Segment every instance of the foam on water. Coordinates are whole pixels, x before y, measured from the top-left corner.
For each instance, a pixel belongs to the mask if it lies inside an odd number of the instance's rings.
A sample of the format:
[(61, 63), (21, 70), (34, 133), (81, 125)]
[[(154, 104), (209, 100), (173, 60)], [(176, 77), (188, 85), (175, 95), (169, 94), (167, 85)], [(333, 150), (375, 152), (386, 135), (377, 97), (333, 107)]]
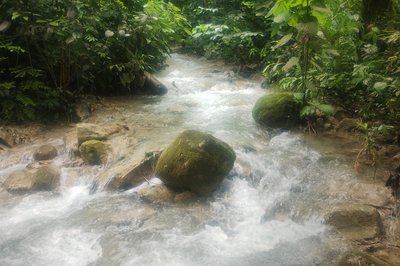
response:
[[(140, 143), (127, 147), (118, 144), (117, 155), (123, 157), (135, 153), (152, 150), (147, 147), (164, 147), (184, 129), (192, 128), (208, 132), (230, 144), (236, 151), (237, 159), (233, 170), (211, 197), (187, 205), (173, 204), (147, 204), (138, 197), (138, 191), (150, 185), (161, 182), (158, 178), (125, 192), (92, 191), (92, 181), (112, 164), (101, 167), (61, 167), (61, 186), (58, 192), (40, 192), (29, 195), (8, 196), (13, 200), (0, 206), (0, 265), (222, 265), (323, 265), (327, 256), (326, 249), (333, 249), (326, 237), (326, 229), (322, 222), (319, 210), (322, 203), (314, 199), (316, 184), (322, 180), (319, 162), (320, 155), (306, 147), (298, 135), (291, 133), (279, 133), (271, 137), (264, 129), (257, 126), (251, 116), (251, 110), (256, 100), (265, 93), (257, 82), (236, 78), (230, 80), (223, 65), (181, 55), (174, 55), (170, 62), (170, 67), (158, 75), (161, 81), (169, 87), (169, 93), (162, 97), (140, 97), (126, 101), (120, 110), (110, 114), (108, 109), (96, 122), (100, 124), (117, 123), (131, 125), (135, 133), (121, 137), (122, 143)], [(40, 141), (9, 157), (5, 153), (0, 166), (0, 178), (4, 177), (13, 171), (25, 167), (30, 161), (33, 148), (39, 145)], [(67, 151), (63, 151), (54, 163), (59, 166), (68, 161)], [(335, 171), (327, 168), (323, 171)], [(173, 87), (173, 81), (178, 88)]]

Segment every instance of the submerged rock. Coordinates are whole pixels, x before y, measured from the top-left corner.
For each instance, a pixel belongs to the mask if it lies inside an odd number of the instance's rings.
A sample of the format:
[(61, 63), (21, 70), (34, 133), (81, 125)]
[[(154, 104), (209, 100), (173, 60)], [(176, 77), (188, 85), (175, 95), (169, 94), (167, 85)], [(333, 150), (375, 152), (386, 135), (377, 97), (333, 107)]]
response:
[(224, 177), (226, 177), (232, 168), (236, 158), (235, 152), (228, 144), (208, 134), (193, 130), (187, 130), (180, 134), (173, 143), (169, 145), (165, 151), (161, 155), (156, 167), (155, 174), (169, 187), (181, 189), (188, 189), (202, 195), (206, 195), (215, 190)]
[(107, 146), (104, 142), (96, 140), (90, 140), (83, 143), (82, 143), (79, 149), (81, 156), (85, 163), (92, 165), (96, 165), (105, 164), (107, 161), (108, 152), (106, 151), (108, 150)]
[(356, 240), (372, 239), (379, 236), (382, 230), (382, 224), (380, 215), (376, 208), (370, 206), (359, 204), (349, 203), (341, 204), (336, 206), (326, 214), (326, 220), (327, 224), (331, 225), (341, 233), (346, 239), (351, 240), (358, 241)]
[(54, 146), (50, 145), (43, 145), (34, 151), (33, 157), (36, 161), (49, 160), (50, 160), (56, 157), (57, 155), (57, 150)]
[(156, 164), (162, 151), (156, 151), (154, 152), (150, 152), (146, 154), (145, 158), (141, 161), (137, 163), (122, 166), (118, 169), (113, 168), (113, 174), (111, 179), (107, 178), (111, 181), (108, 181), (107, 188), (120, 190), (121, 189), (129, 189), (138, 185), (147, 179), (149, 179), (153, 176)]
[(371, 265), (378, 266), (387, 266), (391, 265), (374, 256), (360, 251), (350, 251), (352, 252), (348, 252), (338, 263), (337, 266), (373, 266)]
[(8, 192), (13, 193), (26, 193), (32, 191), (49, 191), (53, 190), (58, 187), (60, 180), (60, 174), (58, 170), (51, 166), (43, 166), (37, 169), (23, 170), (18, 170), (11, 174), (6, 180), (3, 184), (3, 186)]
[(269, 94), (262, 97), (257, 101), (252, 111), (253, 117), (257, 123), (270, 127), (275, 128), (286, 128), (290, 127), (294, 125), (298, 122), (299, 118), (300, 105), (292, 93), (274, 93), (273, 94)]
[(164, 185), (158, 185), (154, 186), (151, 186), (144, 188), (139, 191), (139, 197), (143, 199), (145, 201), (151, 203), (153, 203), (172, 202), (175, 196), (175, 192), (169, 188)]

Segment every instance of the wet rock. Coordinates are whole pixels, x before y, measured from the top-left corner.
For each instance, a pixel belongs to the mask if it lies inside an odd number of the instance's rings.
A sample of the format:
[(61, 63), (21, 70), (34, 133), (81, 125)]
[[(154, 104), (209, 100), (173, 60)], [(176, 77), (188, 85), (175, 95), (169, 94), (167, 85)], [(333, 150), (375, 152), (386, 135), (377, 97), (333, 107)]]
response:
[(202, 195), (208, 194), (215, 190), (220, 183), (229, 173), (232, 168), (236, 158), (235, 153), (229, 145), (211, 135), (197, 131), (191, 130), (187, 130), (180, 134), (173, 143), (169, 145), (165, 151), (161, 155), (156, 167), (155, 173), (157, 177), (163, 180), (166, 185), (171, 187), (185, 190), (188, 189)]
[(96, 140), (90, 140), (83, 143), (82, 143), (79, 149), (81, 156), (85, 163), (92, 165), (97, 165), (104, 164), (107, 162), (108, 150), (107, 146), (104, 142)]
[(2, 144), (8, 147), (12, 147), (13, 146), (15, 141), (14, 142), (14, 138), (11, 132), (2, 127), (0, 127), (0, 144)]
[(350, 197), (353, 201), (378, 207), (384, 207), (393, 202), (391, 195), (390, 189), (381, 185), (361, 183), (357, 183), (351, 184), (351, 183), (346, 186), (343, 189), (348, 192)]
[(37, 161), (50, 160), (56, 157), (57, 155), (57, 149), (52, 145), (42, 145), (34, 151), (33, 158)]
[(144, 84), (143, 89), (144, 94), (157, 95), (163, 95), (167, 93), (168, 91), (167, 87), (158, 80), (152, 75), (151, 74), (146, 72), (144, 76), (145, 76), (145, 80)]
[(360, 121), (356, 119), (348, 118), (344, 118), (337, 124), (336, 129), (338, 131), (352, 132), (353, 131), (359, 131), (360, 129), (359, 125)]
[(294, 125), (298, 122), (299, 118), (300, 105), (295, 98), (293, 94), (287, 93), (272, 93), (274, 94), (269, 94), (262, 97), (257, 101), (252, 111), (253, 117), (257, 123), (268, 126), (274, 128), (286, 128), (290, 127)]
[(352, 251), (348, 253), (338, 262), (337, 266), (373, 266), (371, 265), (378, 266), (387, 266), (391, 265), (387, 263), (378, 258), (364, 252), (358, 251)]
[(400, 246), (400, 220), (397, 220), (394, 225), (394, 239), (396, 243), (397, 246)]
[(13, 193), (25, 193), (33, 191), (49, 191), (53, 190), (58, 187), (60, 180), (60, 175), (59, 171), (55, 168), (51, 166), (43, 166), (37, 169), (24, 170), (20, 170), (16, 171), (9, 176), (3, 184), (3, 186), (8, 192)]
[(85, 99), (76, 102), (73, 107), (72, 120), (72, 121), (76, 122), (80, 122), (86, 119), (91, 115), (93, 108), (91, 103), (90, 103)]
[(325, 219), (327, 223), (332, 226), (342, 234), (346, 239), (355, 241), (359, 240), (368, 239), (372, 239), (380, 235), (382, 228), (382, 224), (380, 214), (374, 207), (359, 204), (349, 203), (345, 204), (341, 204), (334, 207), (326, 214)]
[(84, 142), (90, 140), (97, 140), (102, 141), (106, 140), (109, 134), (101, 127), (95, 124), (84, 123), (80, 123), (82, 124), (77, 125), (77, 132), (78, 146), (79, 146)]
[(172, 202), (175, 196), (175, 192), (169, 188), (164, 185), (158, 185), (154, 186), (151, 186), (144, 188), (139, 191), (139, 197), (145, 201), (151, 203), (153, 203)]
[(188, 191), (183, 191), (185, 192), (178, 193), (175, 195), (174, 200), (175, 203), (182, 203), (180, 204), (188, 203), (194, 201), (197, 197), (197, 196), (194, 192)]
[(123, 190), (129, 189), (138, 185), (147, 179), (149, 179), (153, 176), (156, 164), (162, 151), (155, 151), (146, 153), (145, 158), (141, 161), (132, 165), (127, 166), (123, 166), (119, 171), (113, 168), (114, 173), (110, 181), (108, 183), (106, 187), (110, 189)]

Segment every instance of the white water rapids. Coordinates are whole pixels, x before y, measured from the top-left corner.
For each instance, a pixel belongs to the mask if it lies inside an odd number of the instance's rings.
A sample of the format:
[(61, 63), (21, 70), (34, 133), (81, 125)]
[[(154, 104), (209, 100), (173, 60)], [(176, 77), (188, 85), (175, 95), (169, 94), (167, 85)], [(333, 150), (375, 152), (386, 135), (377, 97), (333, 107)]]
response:
[[(54, 192), (42, 192), (25, 195), (10, 195), (0, 187), (0, 265), (186, 265), (332, 265), (343, 251), (340, 243), (330, 236), (328, 228), (323, 224), (323, 210), (328, 198), (325, 194), (325, 182), (335, 176), (346, 174), (346, 168), (340, 161), (324, 159), (319, 153), (307, 147), (301, 135), (287, 132), (269, 136), (265, 129), (258, 127), (251, 117), (251, 111), (257, 99), (265, 93), (259, 82), (229, 76), (223, 64), (211, 62), (183, 55), (174, 54), (169, 62), (169, 67), (156, 76), (170, 89), (166, 96), (144, 96), (115, 100), (116, 110), (104, 110), (89, 121), (105, 126), (109, 123), (122, 122), (135, 131), (113, 146), (115, 156), (128, 157), (135, 153), (142, 157), (144, 152), (165, 147), (184, 129), (196, 129), (208, 132), (231, 145), (236, 150), (237, 160), (233, 170), (212, 197), (189, 204), (150, 204), (142, 202), (137, 195), (137, 189), (121, 192), (99, 191), (90, 194), (90, 185), (92, 178), (113, 165), (81, 169), (77, 167), (61, 167), (62, 179), (60, 191)], [(62, 166), (68, 159), (68, 152), (64, 146), (62, 136), (55, 135), (48, 139), (42, 138), (31, 144), (0, 154), (0, 183), (14, 170), (24, 168), (31, 160), (33, 149), (39, 145), (49, 143), (56, 145), (60, 154), (55, 163)], [(129, 146), (133, 139), (137, 140), (138, 145)], [(76, 181), (68, 182), (73, 177)]]

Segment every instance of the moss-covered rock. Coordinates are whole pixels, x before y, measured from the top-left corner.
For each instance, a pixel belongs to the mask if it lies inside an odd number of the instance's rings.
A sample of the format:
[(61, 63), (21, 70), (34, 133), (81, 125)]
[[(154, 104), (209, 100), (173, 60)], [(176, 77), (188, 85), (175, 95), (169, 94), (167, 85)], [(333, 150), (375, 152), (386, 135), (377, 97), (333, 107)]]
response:
[(299, 113), (301, 105), (299, 103), (295, 98), (293, 94), (289, 93), (272, 93), (274, 94), (269, 94), (262, 97), (257, 101), (252, 111), (253, 117), (257, 123), (271, 127), (276, 128), (287, 128), (292, 126), (296, 124), (299, 120)]
[(79, 149), (80, 151), (81, 156), (85, 163), (92, 165), (95, 165), (104, 164), (107, 162), (108, 150), (107, 146), (104, 142), (96, 140), (90, 140), (82, 143)]
[(365, 205), (359, 204), (349, 203), (341, 204), (334, 207), (327, 213), (325, 218), (327, 223), (332, 226), (343, 235), (346, 239), (355, 241), (367, 239), (372, 239), (379, 236), (382, 230), (382, 224), (380, 215), (378, 211), (373, 207)]
[(214, 190), (223, 179), (229, 173), (233, 166), (236, 156), (232, 148), (227, 144), (211, 135), (197, 131), (191, 130), (187, 130), (180, 134), (172, 144), (162, 153), (156, 166), (155, 174), (165, 182), (170, 187), (182, 189), (188, 189), (202, 195), (208, 194)]
[(18, 170), (12, 173), (6, 180), (3, 184), (3, 186), (8, 192), (13, 193), (25, 193), (35, 191), (49, 191), (53, 190), (59, 186), (60, 180), (60, 174), (58, 170), (53, 167), (49, 166), (43, 166), (37, 169), (23, 170)]

